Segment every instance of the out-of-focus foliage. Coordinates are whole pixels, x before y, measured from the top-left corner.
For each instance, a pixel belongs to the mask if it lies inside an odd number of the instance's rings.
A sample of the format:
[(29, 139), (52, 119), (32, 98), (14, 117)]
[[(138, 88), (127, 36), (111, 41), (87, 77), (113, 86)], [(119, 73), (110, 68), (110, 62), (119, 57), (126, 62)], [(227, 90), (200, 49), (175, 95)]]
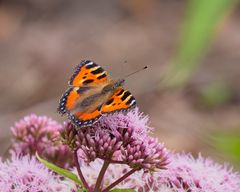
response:
[(220, 152), (227, 156), (232, 160), (239, 165), (240, 165), (240, 133), (230, 133), (222, 132), (215, 134), (212, 138), (212, 143), (215, 148)]
[(232, 88), (227, 83), (223, 82), (214, 82), (207, 85), (200, 89), (198, 96), (198, 103), (204, 107), (210, 108), (214, 108), (222, 105), (225, 104), (233, 99), (234, 95)]
[[(213, 40), (214, 34), (216, 33), (218, 26), (228, 14), (237, 2), (237, 0), (197, 0), (190, 0), (189, 3), (185, 22), (181, 36), (180, 43), (173, 60), (165, 77), (165, 86), (170, 87), (183, 87), (191, 77), (200, 62), (199, 61), (207, 51), (210, 44)], [(206, 86), (205, 86), (199, 91), (198, 100), (202, 105), (209, 108), (213, 108), (226, 103), (233, 98), (233, 91), (227, 83), (223, 82), (214, 82)], [(239, 163), (240, 161), (240, 135), (220, 133), (213, 137), (212, 142), (216, 149), (222, 152), (233, 160)]]
[(177, 50), (174, 60), (170, 66), (169, 71), (166, 76), (166, 85), (171, 87), (180, 86), (184, 86), (187, 82), (196, 68), (200, 58), (205, 54), (209, 43), (213, 40), (213, 36), (216, 31), (216, 27), (223, 19), (236, 2), (236, 0), (200, 0), (190, 0), (188, 8), (185, 23), (183, 30), (179, 47)]

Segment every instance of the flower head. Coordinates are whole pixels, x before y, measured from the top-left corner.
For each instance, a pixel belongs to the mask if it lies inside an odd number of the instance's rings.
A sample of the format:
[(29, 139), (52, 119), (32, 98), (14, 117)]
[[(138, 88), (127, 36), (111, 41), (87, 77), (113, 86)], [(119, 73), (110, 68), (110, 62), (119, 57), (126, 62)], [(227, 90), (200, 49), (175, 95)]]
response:
[(77, 138), (78, 146), (81, 154), (85, 154), (85, 157), (81, 155), (81, 157), (85, 159), (85, 161), (89, 162), (93, 161), (97, 158), (113, 161), (118, 161), (124, 163), (128, 165), (132, 168), (138, 170), (143, 168), (144, 170), (164, 169), (168, 163), (168, 158), (167, 151), (162, 144), (160, 144), (154, 139), (148, 136), (149, 128), (147, 125), (147, 118), (142, 114), (138, 112), (138, 108), (125, 114), (120, 113), (106, 116), (99, 120), (94, 126), (90, 127), (82, 128), (78, 131)]
[(77, 147), (76, 142), (76, 136), (77, 132), (74, 125), (70, 122), (64, 122), (63, 127), (60, 132), (61, 138), (62, 143), (69, 146), (69, 147), (72, 151), (76, 150)]
[(66, 161), (62, 161), (61, 157), (68, 156), (72, 156), (67, 146), (63, 145), (59, 142), (56, 142), (59, 136), (59, 132), (62, 128), (62, 125), (51, 119), (46, 116), (38, 116), (33, 114), (23, 118), (23, 119), (15, 123), (15, 126), (11, 128), (13, 136), (11, 153), (14, 153), (24, 155), (30, 154), (31, 155), (35, 155), (36, 152), (45, 158), (56, 163), (61, 166), (68, 166), (72, 162), (67, 163)]
[(127, 112), (129, 113), (125, 114), (127, 113), (117, 113), (103, 117), (96, 123), (94, 127), (99, 127), (108, 129), (115, 133), (114, 135), (118, 136), (118, 129), (121, 128), (132, 128), (130, 129), (135, 131), (132, 133), (132, 137), (136, 139), (142, 140), (146, 139), (145, 138), (152, 129), (148, 125), (148, 116), (144, 115), (143, 113), (139, 112), (139, 110), (137, 107)]
[(75, 187), (73, 183), (67, 180), (64, 180), (52, 172), (51, 172), (42, 164), (32, 157), (26, 156), (19, 157), (14, 154), (11, 159), (5, 162), (0, 161), (0, 189), (4, 189), (5, 192), (25, 192), (23, 191), (34, 192), (44, 191), (53, 192), (71, 192), (75, 190)]
[(157, 139), (155, 139), (151, 137), (147, 137), (145, 141), (139, 142), (134, 142), (129, 144), (124, 148), (123, 146), (121, 149), (123, 161), (130, 165), (130, 167), (139, 169), (143, 168), (151, 170), (155, 170), (156, 168), (160, 169), (164, 169), (169, 164), (168, 155), (167, 149), (163, 146), (163, 144), (158, 143)]
[(175, 191), (180, 192), (184, 191), (189, 192), (187, 191), (196, 192), (223, 192), (227, 191), (232, 192), (239, 191), (240, 187), (240, 177), (239, 173), (235, 173), (225, 165), (221, 165), (209, 159), (206, 159), (199, 155), (199, 157), (195, 159), (191, 155), (181, 154), (176, 154), (171, 157), (171, 162), (168, 167), (168, 170), (164, 170), (155, 173), (151, 176), (145, 178), (150, 184), (156, 188), (165, 185), (169, 186)]

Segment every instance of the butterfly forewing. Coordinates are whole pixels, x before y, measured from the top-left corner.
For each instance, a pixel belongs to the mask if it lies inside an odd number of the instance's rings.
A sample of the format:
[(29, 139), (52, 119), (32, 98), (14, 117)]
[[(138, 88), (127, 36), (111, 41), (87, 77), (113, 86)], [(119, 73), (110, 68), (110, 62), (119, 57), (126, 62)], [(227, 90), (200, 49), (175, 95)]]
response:
[(84, 60), (78, 65), (74, 73), (70, 79), (69, 81), (69, 85), (74, 86), (91, 86), (98, 85), (98, 84), (106, 82), (108, 80), (107, 77), (106, 71), (100, 66), (92, 61), (88, 60)]

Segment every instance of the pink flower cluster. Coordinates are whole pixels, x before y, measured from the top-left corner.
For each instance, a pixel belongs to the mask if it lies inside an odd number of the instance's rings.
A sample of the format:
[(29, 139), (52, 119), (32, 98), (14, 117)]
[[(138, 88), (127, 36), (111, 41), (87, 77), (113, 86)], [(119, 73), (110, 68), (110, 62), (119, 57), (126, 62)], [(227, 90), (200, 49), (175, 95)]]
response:
[(11, 159), (4, 162), (0, 160), (0, 190), (3, 192), (71, 192), (75, 191), (75, 187), (73, 183), (67, 180), (64, 180), (59, 176), (48, 170), (44, 165), (37, 161), (34, 157), (30, 158), (29, 156), (24, 156), (20, 157), (13, 155)]
[(121, 114), (116, 114), (110, 115), (99, 120), (94, 126), (90, 127), (83, 128), (78, 131), (77, 138), (78, 147), (85, 155), (85, 161), (89, 162), (93, 161), (97, 158), (110, 161), (115, 162), (123, 163), (128, 165), (132, 168), (138, 170), (142, 169), (149, 170), (161, 169), (165, 169), (168, 163), (168, 152), (165, 147), (156, 140), (148, 135), (149, 129), (147, 125), (147, 118), (138, 112), (137, 108), (127, 113), (127, 115)]
[[(34, 156), (36, 152), (42, 157), (56, 164), (66, 168), (73, 165), (73, 159), (78, 159), (81, 163), (79, 175), (82, 180), (84, 176), (90, 191), (108, 191), (113, 188), (113, 183), (115, 183), (114, 187), (121, 188), (130, 188), (140, 192), (238, 192), (240, 188), (240, 177), (239, 173), (233, 171), (226, 166), (220, 165), (209, 159), (205, 159), (200, 156), (195, 159), (191, 155), (181, 154), (170, 154), (162, 144), (148, 134), (152, 130), (147, 126), (148, 118), (139, 112), (137, 108), (125, 114), (120, 113), (106, 116), (99, 120), (95, 125), (77, 130), (70, 122), (62, 125), (45, 116), (30, 115), (19, 121), (12, 128), (13, 136), (13, 143), (11, 151), (12, 158), (4, 162), (0, 159), (0, 189), (4, 189), (4, 192), (23, 192), (21, 191), (34, 192), (46, 191), (53, 192), (58, 191), (73, 192), (77, 191), (75, 184), (51, 172), (36, 160)], [(74, 151), (75, 156), (70, 152)], [(61, 143), (59, 139), (61, 136)]]
[[(63, 126), (50, 118), (43, 116), (38, 116), (34, 114), (25, 117), (21, 120), (15, 123), (15, 126), (11, 128), (13, 136), (12, 143), (11, 153), (15, 153), (19, 155), (35, 155), (36, 152), (43, 157), (49, 160), (54, 162), (59, 165), (65, 167), (72, 166), (73, 164), (70, 157), (72, 156), (72, 154), (67, 146), (61, 144), (60, 140), (60, 130), (62, 130)], [(69, 157), (70, 161), (64, 161), (61, 157), (65, 157)]]
[(169, 166), (167, 170), (157, 173), (152, 177), (152, 181), (159, 181), (154, 183), (155, 186), (166, 184), (172, 188), (176, 191), (206, 192), (224, 192), (228, 191), (231, 192), (235, 192), (240, 191), (240, 174), (233, 172), (233, 170), (226, 165), (221, 165), (217, 163), (210, 159), (206, 159), (199, 155), (199, 157), (195, 159), (193, 156), (185, 154), (176, 154), (172, 156), (172, 162)]

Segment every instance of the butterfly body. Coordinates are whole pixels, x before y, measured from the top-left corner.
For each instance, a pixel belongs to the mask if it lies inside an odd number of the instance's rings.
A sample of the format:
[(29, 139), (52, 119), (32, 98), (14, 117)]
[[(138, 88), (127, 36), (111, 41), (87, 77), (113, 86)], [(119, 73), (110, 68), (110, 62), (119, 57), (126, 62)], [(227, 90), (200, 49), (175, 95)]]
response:
[(67, 114), (69, 119), (78, 127), (89, 126), (93, 124), (103, 115), (111, 113), (118, 111), (125, 111), (135, 106), (136, 102), (133, 96), (127, 91), (122, 88), (123, 82), (124, 84), (124, 79), (122, 79), (115, 81), (108, 78), (105, 71), (100, 66), (93, 62), (87, 60), (80, 63), (75, 72), (71, 78), (69, 82), (70, 87), (65, 93), (60, 100), (58, 111), (62, 114)]

